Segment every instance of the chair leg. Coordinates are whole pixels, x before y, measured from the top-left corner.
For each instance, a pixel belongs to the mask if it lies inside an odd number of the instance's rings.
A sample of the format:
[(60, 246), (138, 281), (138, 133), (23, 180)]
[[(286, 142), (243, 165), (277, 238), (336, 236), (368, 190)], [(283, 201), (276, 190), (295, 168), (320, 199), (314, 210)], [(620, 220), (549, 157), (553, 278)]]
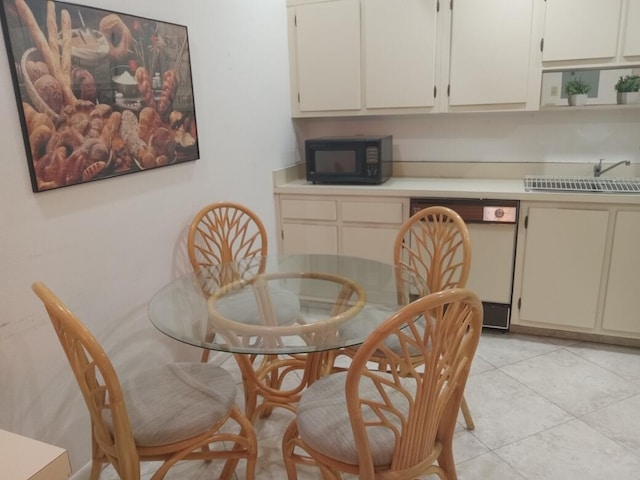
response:
[(90, 480), (98, 480), (100, 476), (101, 471), (103, 467), (103, 463), (98, 460), (93, 460), (91, 468), (90, 476)]
[(282, 437), (281, 443), (281, 447), (288, 480), (297, 480), (297, 472), (294, 457), (295, 441), (294, 441), (298, 434), (297, 428), (297, 424), (294, 419), (286, 429)]
[[(237, 407), (234, 407), (231, 413), (231, 417), (240, 427), (239, 437), (246, 438), (246, 443), (239, 442), (235, 444), (232, 450), (245, 450), (247, 454), (243, 456), (246, 460), (245, 480), (254, 480), (256, 467), (258, 446), (255, 432), (251, 423), (240, 411)], [(219, 479), (229, 479), (233, 477), (236, 468), (241, 456), (234, 458), (230, 458), (226, 461)]]
[[(210, 354), (210, 350), (205, 348), (202, 353), (201, 358), (201, 362), (203, 363), (207, 363), (209, 359)], [(215, 337), (215, 333), (209, 333), (206, 338), (207, 342), (212, 343)]]
[(461, 401), (461, 406), (460, 404), (461, 411), (465, 420), (466, 425), (468, 430), (474, 430), (475, 427), (471, 413), (465, 398), (463, 394)]
[(210, 350), (206, 349), (203, 349), (201, 357), (201, 362), (203, 363), (207, 363), (209, 359), (210, 354)]

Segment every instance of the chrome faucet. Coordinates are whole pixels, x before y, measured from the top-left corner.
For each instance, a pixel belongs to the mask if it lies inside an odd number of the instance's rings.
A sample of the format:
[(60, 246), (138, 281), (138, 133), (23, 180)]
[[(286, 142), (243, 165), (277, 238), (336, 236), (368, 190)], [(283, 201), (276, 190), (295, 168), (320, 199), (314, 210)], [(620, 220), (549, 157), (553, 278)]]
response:
[(598, 177), (608, 171), (622, 164), (629, 165), (632, 163), (628, 160), (626, 160), (620, 161), (608, 167), (603, 169), (602, 167), (602, 163), (604, 159), (600, 159), (598, 164), (594, 166), (594, 177)]

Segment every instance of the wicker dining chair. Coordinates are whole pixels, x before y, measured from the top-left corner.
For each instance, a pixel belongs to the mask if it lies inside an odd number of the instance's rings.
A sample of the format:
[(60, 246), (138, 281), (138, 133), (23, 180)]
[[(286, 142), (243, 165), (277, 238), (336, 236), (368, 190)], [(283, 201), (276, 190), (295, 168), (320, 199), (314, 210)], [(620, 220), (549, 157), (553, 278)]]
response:
[[(232, 202), (218, 202), (206, 206), (197, 213), (190, 224), (187, 240), (187, 247), (189, 259), (195, 272), (214, 267), (213, 271), (222, 278), (216, 279), (219, 286), (238, 280), (237, 273), (227, 270), (219, 270), (218, 266), (242, 259), (267, 256), (268, 239), (264, 225), (258, 216), (250, 209), (240, 204)], [(207, 362), (211, 351), (203, 348), (201, 362)], [(213, 340), (213, 332), (210, 339)]]
[[(396, 236), (393, 257), (396, 268), (397, 281), (402, 299), (398, 304), (403, 305), (414, 295), (422, 296), (427, 293), (458, 287), (464, 289), (469, 275), (471, 260), (471, 245), (468, 230), (462, 218), (453, 210), (443, 206), (432, 206), (421, 210), (410, 217), (401, 227)], [(373, 308), (364, 308), (361, 321), (371, 321), (380, 323), (392, 312)], [(472, 431), (475, 427), (466, 399), (462, 396), (461, 409), (467, 428)], [(401, 290), (408, 285), (422, 285), (423, 290), (409, 291)], [(346, 349), (342, 352), (353, 358), (357, 351), (357, 347)], [(387, 368), (384, 357), (380, 356), (377, 360), (380, 369)], [(415, 355), (413, 359), (417, 366), (424, 362), (422, 355)], [(406, 282), (408, 274), (422, 280), (420, 282)], [(357, 324), (351, 327), (347, 323), (345, 332), (350, 336), (349, 328), (357, 328)], [(374, 355), (371, 361), (377, 361)]]
[(194, 271), (198, 272), (204, 268), (215, 266), (246, 258), (259, 257), (266, 257), (268, 249), (268, 240), (265, 228), (258, 215), (244, 205), (232, 202), (217, 202), (204, 207), (194, 216), (189, 229), (187, 243), (188, 255)]
[(216, 459), (226, 459), (220, 478), (234, 478), (234, 471), (240, 459), (246, 459), (246, 478), (255, 478), (257, 442), (253, 426), (235, 403), (236, 385), (231, 374), (217, 366), (200, 363), (177, 363), (151, 368), (121, 382), (105, 351), (84, 324), (41, 282), (35, 282), (32, 288), (45, 307), (71, 367), (90, 414), (92, 433), (92, 463), (90, 479), (97, 480), (105, 464), (110, 463), (122, 480), (140, 480), (141, 461), (163, 461), (151, 480), (161, 480), (177, 462), (185, 460), (210, 461)]
[[(235, 261), (255, 258), (260, 267), (255, 269), (255, 262), (247, 262), (250, 275), (264, 272), (268, 250), (268, 239), (264, 225), (256, 213), (244, 205), (232, 202), (218, 202), (207, 205), (196, 214), (192, 221), (188, 232), (187, 245), (189, 259), (195, 272), (205, 271), (218, 277), (213, 284), (223, 286), (242, 278), (246, 272), (234, 270), (229, 264)], [(272, 292), (274, 302), (275, 318), (278, 324), (287, 325), (293, 324), (299, 317), (300, 307), (299, 299), (291, 292), (285, 289)], [(229, 300), (234, 304), (228, 306), (235, 311), (235, 319), (241, 323), (261, 323), (258, 305), (253, 295), (249, 294), (244, 298), (234, 298)], [(266, 355), (261, 358), (252, 357), (251, 362), (259, 362), (255, 370), (271, 371), (269, 381), (272, 386), (278, 385), (277, 355)], [(248, 379), (243, 377), (245, 398), (245, 413), (251, 418), (257, 404), (256, 389), (247, 384)], [(208, 362), (210, 350), (203, 349), (201, 362)], [(215, 332), (211, 330), (208, 340), (213, 341)], [(268, 415), (268, 408), (262, 415)], [(245, 361), (238, 357), (239, 362)], [(209, 295), (214, 292), (204, 292)]]
[[(482, 305), (477, 295), (469, 290), (456, 288), (429, 294), (403, 307), (377, 327), (359, 348), (347, 371), (333, 373), (312, 384), (302, 395), (296, 416), (286, 429), (282, 442), (283, 456), (289, 480), (297, 479), (297, 464), (318, 465), (325, 480), (341, 478), (343, 472), (369, 480), (412, 479), (435, 473), (442, 479), (457, 479), (453, 454), (453, 436), (461, 400), (482, 327)], [(385, 371), (368, 368), (368, 362), (382, 355), (392, 368)], [(424, 368), (416, 368), (413, 356), (417, 350), (424, 358)], [(387, 347), (390, 339), (401, 347), (397, 350)], [(418, 328), (416, 318), (425, 318), (424, 328)]]

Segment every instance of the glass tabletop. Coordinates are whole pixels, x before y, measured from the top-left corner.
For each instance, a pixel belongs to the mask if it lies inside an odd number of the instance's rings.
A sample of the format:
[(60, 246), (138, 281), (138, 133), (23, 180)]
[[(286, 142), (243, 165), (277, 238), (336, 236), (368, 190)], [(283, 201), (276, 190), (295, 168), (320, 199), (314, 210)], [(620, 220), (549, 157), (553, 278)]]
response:
[(289, 354), (317, 352), (358, 345), (383, 321), (415, 297), (426, 293), (426, 285), (402, 268), (368, 259), (337, 255), (287, 255), (249, 258), (226, 264), (212, 266), (179, 278), (162, 288), (151, 300), (148, 307), (148, 314), (153, 325), (165, 334), (179, 341), (207, 349), (250, 354)]

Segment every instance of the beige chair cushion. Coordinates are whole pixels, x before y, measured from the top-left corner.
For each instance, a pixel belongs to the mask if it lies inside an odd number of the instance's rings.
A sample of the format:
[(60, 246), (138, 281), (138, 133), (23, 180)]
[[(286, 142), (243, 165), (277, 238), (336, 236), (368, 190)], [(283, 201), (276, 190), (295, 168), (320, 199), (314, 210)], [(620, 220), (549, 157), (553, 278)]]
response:
[[(230, 373), (219, 367), (204, 363), (175, 363), (146, 371), (122, 383), (122, 388), (135, 442), (139, 446), (151, 446), (171, 443), (195, 436), (206, 431), (227, 414), (235, 401), (236, 393), (236, 385)], [(112, 427), (110, 415), (106, 414), (106, 422)]]
[(365, 340), (369, 333), (382, 324), (385, 320), (398, 311), (402, 307), (399, 305), (395, 307), (391, 306), (367, 305), (353, 318), (339, 327), (339, 331), (341, 336), (346, 339), (358, 340), (361, 342)]
[[(218, 300), (215, 307), (220, 314), (226, 318), (241, 323), (251, 325), (261, 325), (265, 323), (261, 318), (254, 293), (250, 290), (241, 290), (241, 291), (228, 294)], [(294, 323), (299, 318), (300, 308), (300, 302), (298, 297), (292, 292), (286, 289), (274, 287), (269, 289), (276, 319), (278, 325), (289, 325)]]
[[(304, 391), (298, 407), (297, 420), (300, 437), (313, 449), (323, 454), (348, 464), (358, 465), (358, 456), (348, 413), (345, 392), (345, 383), (347, 372), (339, 372), (320, 379)], [(391, 462), (395, 445), (395, 439), (392, 430), (386, 427), (378, 426), (368, 428), (369, 439), (375, 466), (387, 465)], [(380, 399), (380, 394), (366, 377), (361, 377), (359, 392), (361, 397)], [(406, 398), (395, 390), (389, 388), (388, 393), (394, 406), (406, 414), (409, 408)], [(388, 411), (387, 416), (391, 424), (400, 428), (399, 419)], [(364, 419), (377, 417), (366, 407), (362, 409)], [(403, 386), (410, 388), (414, 383), (408, 379), (403, 379)]]
[[(354, 318), (340, 327), (340, 334), (347, 339), (358, 339), (362, 342), (365, 340), (367, 335), (395, 313), (402, 307), (398, 305), (397, 307), (381, 306), (367, 306)], [(391, 335), (385, 339), (384, 344), (391, 350), (396, 353), (401, 353), (400, 343), (396, 335)], [(425, 329), (425, 320), (422, 315), (414, 321), (420, 330)], [(420, 354), (417, 349), (410, 347), (410, 352), (416, 355)]]

